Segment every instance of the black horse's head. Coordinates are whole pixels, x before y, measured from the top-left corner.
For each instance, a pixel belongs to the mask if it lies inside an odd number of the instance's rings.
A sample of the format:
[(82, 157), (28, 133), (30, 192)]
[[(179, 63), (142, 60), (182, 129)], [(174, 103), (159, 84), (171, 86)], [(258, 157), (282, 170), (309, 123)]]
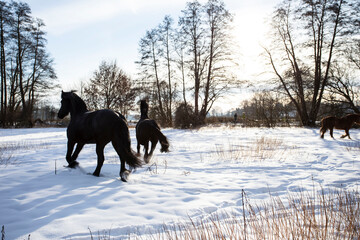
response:
[(61, 97), (61, 105), (60, 109), (58, 113), (58, 118), (62, 119), (70, 113), (71, 106), (71, 102), (70, 97), (69, 95), (73, 92), (63, 92), (62, 90)]
[(147, 100), (141, 100), (140, 105), (141, 117), (144, 118), (148, 118), (148, 105), (146, 101)]
[(61, 105), (60, 109), (58, 113), (58, 118), (62, 119), (66, 116), (73, 111), (74, 113), (77, 112), (86, 112), (87, 110), (85, 103), (82, 100), (82, 99), (75, 94), (74, 91), (68, 92), (63, 92), (62, 90), (61, 97)]

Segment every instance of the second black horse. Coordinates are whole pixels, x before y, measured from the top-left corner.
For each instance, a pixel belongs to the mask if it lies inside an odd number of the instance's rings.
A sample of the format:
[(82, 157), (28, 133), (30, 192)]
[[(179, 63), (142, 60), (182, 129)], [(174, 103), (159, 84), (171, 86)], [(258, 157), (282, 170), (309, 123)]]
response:
[[(145, 149), (144, 160), (147, 164), (148, 163), (159, 140), (161, 146), (160, 152), (169, 152), (169, 143), (167, 139), (160, 130), (160, 128), (154, 119), (149, 119), (148, 114), (148, 105), (145, 100), (141, 100), (140, 108), (141, 112), (141, 116), (136, 126), (137, 149), (137, 153), (140, 154), (140, 145), (143, 145)], [(151, 143), (151, 147), (150, 152), (148, 151), (149, 147), (149, 140)]]

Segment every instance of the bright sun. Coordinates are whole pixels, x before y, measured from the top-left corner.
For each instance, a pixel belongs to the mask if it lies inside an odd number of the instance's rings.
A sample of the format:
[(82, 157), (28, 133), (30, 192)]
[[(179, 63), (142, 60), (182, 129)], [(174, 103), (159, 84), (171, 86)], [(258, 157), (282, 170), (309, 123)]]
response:
[(251, 79), (258, 76), (264, 70), (264, 66), (263, 57), (260, 56), (264, 51), (262, 47), (268, 45), (269, 42), (267, 34), (268, 30), (268, 25), (265, 21), (268, 13), (259, 9), (255, 10), (243, 10), (235, 12), (234, 25), (234, 36), (240, 50), (240, 61), (243, 66), (241, 67), (242, 77), (249, 78)]

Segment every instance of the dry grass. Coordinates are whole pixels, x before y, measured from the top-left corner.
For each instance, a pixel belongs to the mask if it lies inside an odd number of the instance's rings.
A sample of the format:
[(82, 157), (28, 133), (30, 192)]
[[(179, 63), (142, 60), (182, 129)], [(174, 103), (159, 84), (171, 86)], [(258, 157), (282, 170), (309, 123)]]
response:
[(15, 149), (13, 145), (11, 144), (1, 144), (0, 147), (0, 166), (4, 166), (5, 167), (11, 164), (15, 164), (16, 162), (14, 158), (12, 157), (12, 153)]
[(310, 193), (302, 192), (289, 194), (287, 200), (281, 200), (280, 198), (271, 196), (270, 201), (259, 205), (252, 203), (244, 193), (243, 198), (243, 216), (225, 212), (210, 215), (206, 220), (189, 218), (189, 220), (184, 222), (180, 222), (170, 225), (165, 224), (162, 229), (158, 232), (145, 237), (133, 237), (130, 239), (152, 239), (156, 240), (179, 239), (189, 240), (202, 239), (213, 240), (232, 239), (236, 240), (249, 239), (311, 239), (360, 239), (360, 204), (358, 192), (349, 192), (344, 190), (325, 192), (323, 189), (318, 192)]
[(9, 165), (14, 165), (19, 163), (14, 156), (16, 152), (23, 151), (23, 150), (40, 149), (48, 148), (50, 144), (46, 142), (33, 142), (23, 141), (21, 142), (12, 142), (4, 143), (0, 145), (0, 166), (4, 166), (5, 167)]
[(216, 145), (215, 148), (216, 149), (214, 153), (210, 154), (210, 158), (216, 160), (226, 160), (239, 161), (244, 160), (249, 161), (271, 159), (283, 160), (291, 151), (295, 149), (294, 147), (286, 145), (283, 140), (275, 138), (262, 137), (250, 143), (246, 144), (240, 144), (228, 143), (227, 145), (221, 144)]
[[(287, 199), (271, 196), (269, 200), (261, 204), (257, 204), (251, 201), (243, 190), (242, 199), (242, 205), (237, 213), (222, 212), (213, 214), (196, 219), (191, 217), (187, 220), (177, 222), (173, 224), (165, 224), (156, 232), (150, 233), (146, 235), (138, 235), (135, 233), (130, 233), (128, 239), (144, 240), (142, 239), (161, 240), (222, 240), (226, 239), (233, 240), (283, 240), (294, 239), (303, 240), (324, 239), (329, 240), (342, 239), (350, 239), (348, 240), (360, 239), (360, 197), (359, 192), (355, 191), (335, 190), (327, 191), (320, 189), (319, 191), (307, 192), (300, 191), (296, 193), (289, 193)], [(116, 238), (111, 237), (111, 229), (102, 233), (97, 232), (97, 237), (94, 237), (90, 229), (90, 239), (108, 240)], [(5, 236), (4, 225), (1, 233)]]
[(352, 152), (360, 153), (360, 142), (358, 141), (354, 142), (349, 143), (345, 146), (347, 151)]

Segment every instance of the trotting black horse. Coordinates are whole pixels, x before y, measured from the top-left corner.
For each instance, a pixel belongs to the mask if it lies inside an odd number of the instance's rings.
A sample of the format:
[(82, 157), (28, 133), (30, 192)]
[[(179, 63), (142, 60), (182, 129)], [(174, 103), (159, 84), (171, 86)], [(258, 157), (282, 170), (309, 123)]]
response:
[[(130, 171), (125, 168), (125, 163), (134, 168), (141, 166), (141, 162), (133, 153), (131, 149), (129, 132), (127, 124), (122, 115), (114, 112), (114, 111), (106, 109), (90, 112), (87, 109), (86, 105), (82, 99), (73, 92), (62, 92), (61, 97), (61, 107), (58, 113), (58, 117), (62, 119), (70, 113), (70, 122), (67, 129), (67, 138), (68, 138), (66, 159), (69, 167), (74, 168), (79, 164), (76, 160), (80, 152), (85, 144), (96, 144), (97, 162), (97, 166), (93, 174), (95, 176), (99, 176), (104, 160), (104, 147), (111, 141), (114, 148), (120, 158), (121, 163), (120, 174), (121, 180), (126, 182), (126, 179), (130, 172)], [(75, 144), (77, 144), (74, 153), (73, 151)]]
[[(140, 145), (143, 145), (145, 149), (144, 159), (146, 163), (148, 163), (159, 140), (161, 146), (161, 152), (169, 152), (169, 143), (167, 139), (160, 130), (160, 128), (155, 120), (149, 119), (148, 114), (148, 105), (145, 100), (141, 100), (140, 108), (141, 112), (141, 116), (136, 126), (137, 149), (137, 153), (140, 154)], [(149, 145), (149, 141), (151, 142), (151, 146), (150, 153), (148, 151)]]

